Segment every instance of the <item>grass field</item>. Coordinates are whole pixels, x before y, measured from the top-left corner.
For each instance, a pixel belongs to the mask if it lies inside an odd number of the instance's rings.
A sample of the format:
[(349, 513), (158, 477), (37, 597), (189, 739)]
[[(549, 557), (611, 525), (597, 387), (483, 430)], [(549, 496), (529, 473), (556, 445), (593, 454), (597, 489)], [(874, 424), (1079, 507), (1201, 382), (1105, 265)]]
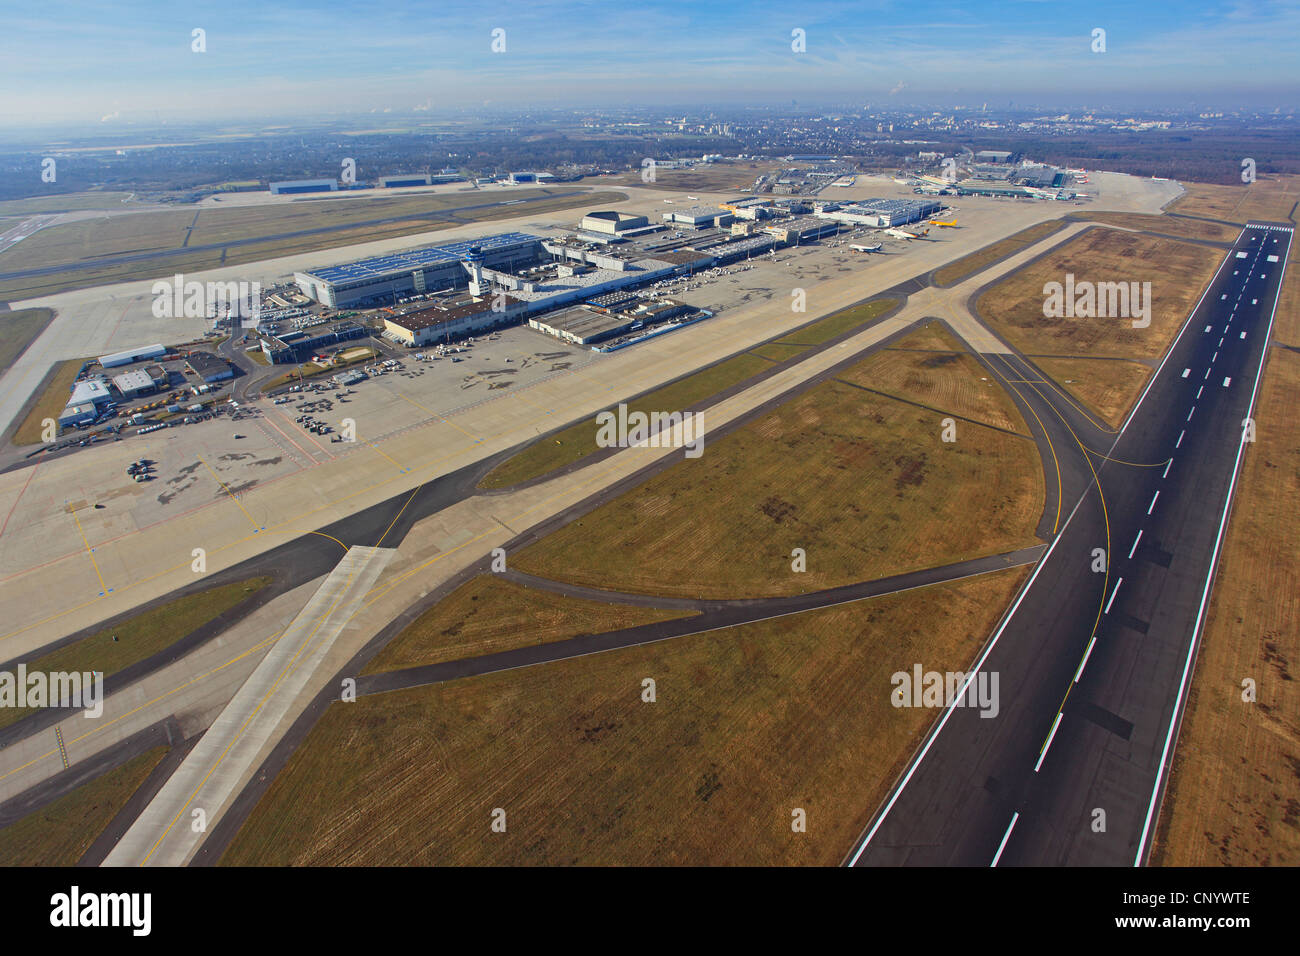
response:
[[(670, 411), (683, 410), (767, 370), (772, 362), (779, 362), (798, 356), (813, 346), (873, 320), (895, 306), (897, 300), (883, 299), (837, 312), (790, 334), (693, 374), (627, 403), (630, 411)], [(553, 435), (535, 442), (497, 466), (480, 481), (479, 487), (489, 489), (507, 487), (548, 474), (577, 461), (598, 450), (595, 443), (598, 428), (594, 415)]]
[(56, 422), (65, 409), (78, 373), (86, 360), (74, 359), (62, 362), (57, 366), (37, 401), (15, 431), (12, 441), (18, 447), (42, 443), (43, 421), (49, 417)]
[(25, 199), (0, 201), (0, 216), (25, 218), (29, 216), (60, 212), (82, 210), (116, 210), (124, 208), (124, 203), (132, 194), (125, 192), (103, 192), (91, 191)]
[(94, 780), (90, 781), (40, 810), (35, 811), (0, 830), (0, 865), (16, 867), (71, 867), (77, 863), (167, 753), (167, 746), (158, 746)]
[(54, 311), (44, 308), (36, 308), (0, 313), (0, 374), (8, 370), (23, 352), (44, 330), (54, 318)]
[[(571, 190), (556, 188), (512, 191), (509, 199), (539, 198), (523, 204), (462, 211), (449, 220), (445, 214), (465, 206), (501, 202), (496, 196), (426, 194), (388, 199), (307, 202), (231, 208), (171, 210), (66, 223), (44, 229), (0, 254), (0, 274), (53, 266), (86, 265), (73, 271), (0, 281), (0, 299), (17, 300), (102, 284), (238, 265), (275, 257), (443, 229), (462, 224), (532, 215), (586, 205), (599, 206), (626, 199), (626, 194), (615, 192), (586, 193), (568, 198), (544, 198)], [(226, 243), (304, 230), (337, 227), (334, 231), (156, 257), (147, 254), (217, 243)], [(146, 255), (139, 261), (93, 265), (98, 259), (128, 255)]]
[(1059, 219), (1037, 224), (944, 266), (933, 273), (933, 283), (940, 287), (949, 287), (970, 276), (999, 260), (1020, 251), (1024, 248), (1046, 238), (1065, 227), (1065, 220)]
[(1300, 176), (1283, 175), (1262, 177), (1252, 184), (1228, 185), (1185, 183), (1186, 192), (1170, 205), (1167, 211), (1190, 216), (1197, 216), (1241, 224), (1249, 220), (1294, 221), (1296, 205), (1300, 198)]
[(1026, 426), (1012, 399), (994, 377), (939, 323), (931, 322), (877, 354), (873, 360), (838, 376), (841, 380), (969, 418), (997, 427), (1019, 432), (1029, 438)]
[(1154, 371), (1151, 367), (1141, 363), (1122, 360), (1033, 357), (1033, 362), (1080, 405), (1094, 412), (1113, 428), (1119, 427)]
[[(479, 487), (489, 489), (506, 487), (548, 474), (581, 459), (598, 450), (595, 442), (598, 430), (594, 415), (555, 434), (533, 443), (489, 472), (481, 481)], [(686, 408), (769, 368), (770, 364), (755, 356), (742, 353), (627, 403), (630, 410), (673, 410)]]
[[(980, 295), (976, 307), (982, 319), (1024, 354), (1159, 359), (1190, 312), (1223, 259), (1223, 250), (1167, 239), (1096, 227), (1083, 233), (1024, 268), (1015, 271)], [(1150, 282), (1150, 327), (1134, 329), (1131, 318), (1045, 318), (1046, 282), (1065, 283), (1067, 274), (1073, 274), (1076, 286), (1081, 282)]]
[(1292, 262), (1283, 281), (1283, 287), (1274, 319), (1273, 340), (1295, 347), (1300, 347), (1300, 274), (1293, 268), (1297, 253), (1293, 251)]
[[(1300, 403), (1300, 354), (1272, 347), (1257, 409), (1258, 441), (1247, 449), (1179, 742), (1153, 860), (1164, 866), (1295, 866), (1300, 863), (1300, 686), (1289, 666), (1300, 660), (1300, 557), (1295, 546), (1300, 527), (1295, 504), (1300, 498), (1300, 441), (1294, 427), (1294, 410)], [(1255, 680), (1258, 698), (1253, 704), (1242, 701), (1244, 678)]]
[[(926, 411), (837, 381), (827, 381), (705, 447), (702, 457), (684, 460), (514, 555), (512, 567), (548, 578), (639, 593), (724, 599), (802, 593), (1032, 545), (1045, 496), (1037, 448), (1030, 440), (972, 424), (959, 429), (957, 442), (941, 441), (943, 412)], [(888, 354), (867, 359), (848, 375), (871, 382), (873, 367), (894, 361)], [(807, 571), (792, 572), (792, 549), (806, 550)], [(946, 374), (968, 375), (959, 364)]]
[(894, 299), (878, 299), (839, 311), (772, 341), (771, 345), (793, 345), (809, 347), (821, 344), (839, 335), (867, 324), (895, 307), (899, 303)]
[(1232, 243), (1240, 233), (1240, 228), (1233, 225), (1175, 216), (1101, 212), (1071, 213), (1070, 219), (1099, 222), (1114, 226), (1185, 239), (1196, 239)]
[[(836, 865), (872, 815), (937, 712), (890, 706), (890, 675), (919, 661), (928, 669), (965, 670), (1026, 575), (1022, 568), (960, 582), (650, 645), (332, 705), (273, 784), (221, 860), (223, 865)], [(500, 806), (507, 814), (507, 832), (489, 832), (490, 813)], [(807, 811), (807, 833), (791, 832), (792, 809)], [(642, 680), (656, 680), (656, 703), (641, 702)]]
[(532, 588), (489, 573), (471, 579), (412, 622), (371, 661), (362, 673), (378, 673), (540, 644), (586, 634), (597, 634), (685, 616), (694, 612), (615, 605), (564, 596)]
[[(108, 676), (167, 648), (196, 629), (223, 614), (271, 582), (269, 577), (263, 576), (234, 582), (175, 599), (46, 654), (26, 661), (28, 671), (100, 672)], [(13, 723), (30, 713), (27, 708), (1, 708), (0, 727)]]
[(743, 190), (752, 188), (756, 179), (761, 175), (778, 171), (784, 166), (780, 163), (765, 162), (754, 163), (700, 166), (692, 169), (671, 170), (659, 168), (655, 170), (655, 183), (642, 182), (642, 174), (639, 170), (600, 180), (602, 185), (638, 187), (672, 192), (693, 191), (734, 193), (736, 197), (743, 195)]

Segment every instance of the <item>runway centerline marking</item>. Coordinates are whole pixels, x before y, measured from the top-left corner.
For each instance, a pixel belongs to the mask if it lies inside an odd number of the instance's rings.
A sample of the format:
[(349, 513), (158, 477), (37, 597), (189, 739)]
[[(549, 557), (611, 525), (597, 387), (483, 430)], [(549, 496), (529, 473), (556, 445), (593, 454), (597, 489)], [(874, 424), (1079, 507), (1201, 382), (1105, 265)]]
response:
[(1139, 530), (1128, 555), (1128, 559), (1132, 559), (1134, 553), (1143, 533), (1142, 529)]
[(1000, 843), (996, 853), (989, 867), (996, 867), (1005, 848), (1018, 819), (1019, 815), (1018, 811), (1014, 813), (1009, 825)]
[(1058, 711), (1051, 730), (1037, 761), (1034, 768), (1035, 774), (1039, 771), (1056, 733), (1062, 718), (1062, 713)]
[(1111, 607), (1121, 585), (1123, 580), (1122, 576), (1117, 579), (1116, 584), (1106, 605), (1104, 613), (1108, 614)]
[(1148, 517), (1151, 514), (1159, 494), (1159, 490), (1157, 490), (1153, 496), (1147, 512)]

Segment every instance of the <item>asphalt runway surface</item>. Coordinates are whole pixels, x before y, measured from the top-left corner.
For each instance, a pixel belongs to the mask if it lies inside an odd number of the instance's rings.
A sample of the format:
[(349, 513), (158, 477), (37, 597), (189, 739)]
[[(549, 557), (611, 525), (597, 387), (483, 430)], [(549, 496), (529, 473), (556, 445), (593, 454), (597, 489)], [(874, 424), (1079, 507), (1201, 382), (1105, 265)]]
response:
[[(1118, 439), (1092, 445), (1087, 458), (1097, 475), (1076, 506), (974, 669), (1000, 674), (1000, 711), (992, 720), (970, 707), (948, 706), (871, 825), (848, 856), (849, 865), (1139, 865), (1149, 851), (1208, 600), (1213, 571), (1243, 447), (1243, 421), (1250, 416), (1292, 235), (1290, 227), (1249, 225), (1234, 244)], [(1051, 412), (1062, 424), (1072, 417), (1057, 400)], [(1105, 549), (1106, 569), (1095, 572), (1095, 549)], [(1022, 366), (1027, 381), (1033, 369), (1018, 356), (1007, 364)]]

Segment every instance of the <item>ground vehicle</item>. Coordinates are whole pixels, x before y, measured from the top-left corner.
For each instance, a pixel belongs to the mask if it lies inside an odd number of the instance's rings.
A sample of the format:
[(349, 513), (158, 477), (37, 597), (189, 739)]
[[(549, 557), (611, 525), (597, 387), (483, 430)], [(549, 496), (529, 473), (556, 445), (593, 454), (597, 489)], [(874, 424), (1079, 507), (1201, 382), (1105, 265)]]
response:
[(243, 435), (238, 433), (234, 433), (232, 437), (235, 439), (241, 439), (244, 437)]

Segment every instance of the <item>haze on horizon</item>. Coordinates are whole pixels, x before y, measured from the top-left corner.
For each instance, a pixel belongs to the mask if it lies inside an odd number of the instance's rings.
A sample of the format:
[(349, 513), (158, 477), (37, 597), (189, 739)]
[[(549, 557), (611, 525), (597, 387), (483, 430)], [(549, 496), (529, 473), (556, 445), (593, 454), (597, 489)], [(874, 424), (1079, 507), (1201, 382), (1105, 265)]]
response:
[[(668, 0), (635, 6), (591, 0), (475, 4), (414, 3), (399, 10), (337, 3), (200, 2), (165, 10), (139, 0), (110, 4), (54, 1), (7, 15), (0, 36), (0, 123), (15, 128), (59, 124), (102, 130), (114, 124), (190, 123), (389, 112), (438, 114), (530, 106), (605, 105), (856, 103), (882, 108), (941, 104), (1140, 108), (1288, 109), (1300, 89), (1300, 5), (1288, 0), (1225, 5), (1199, 0), (1157, 8), (1123, 1), (1072, 5), (1006, 0), (974, 6), (931, 0), (904, 2), (717, 3)], [(1093, 28), (1106, 30), (1106, 52), (1092, 52)], [(792, 52), (792, 30), (804, 30), (806, 52)], [(191, 51), (194, 29), (205, 31), (206, 52)], [(493, 30), (504, 30), (505, 52), (492, 52)]]

